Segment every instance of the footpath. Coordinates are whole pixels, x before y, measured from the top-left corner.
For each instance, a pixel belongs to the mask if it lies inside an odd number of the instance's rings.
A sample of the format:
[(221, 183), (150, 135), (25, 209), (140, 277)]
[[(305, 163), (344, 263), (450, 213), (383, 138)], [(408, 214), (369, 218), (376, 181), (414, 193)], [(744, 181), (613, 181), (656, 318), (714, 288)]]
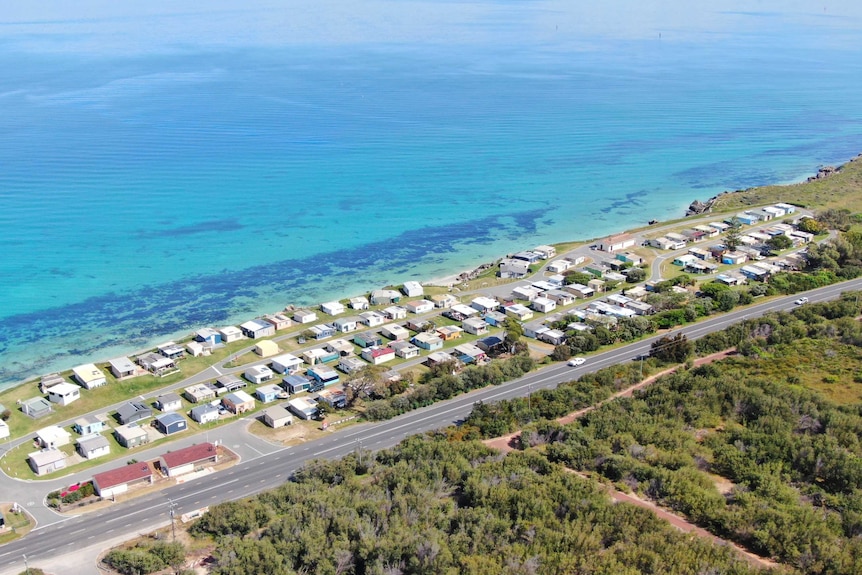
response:
[[(620, 491), (610, 485), (603, 484), (603, 487), (614, 501), (631, 504), (651, 511), (681, 531), (710, 540), (717, 544), (729, 546), (735, 550), (753, 566), (761, 568), (777, 568), (779, 564), (767, 558), (757, 555), (733, 542), (719, 537), (649, 500)], [(622, 397), (629, 397), (636, 391), (649, 386), (661, 377), (675, 372), (680, 366), (676, 366), (656, 373), (638, 383), (616, 393), (607, 399), (594, 405), (576, 411), (554, 420), (561, 424), (569, 424), (608, 403)], [(487, 445), (504, 453), (508, 453), (516, 449), (521, 430), (512, 433), (482, 441)], [(707, 364), (723, 359), (736, 353), (734, 348), (722, 351), (699, 358), (694, 361), (695, 366)], [(568, 468), (565, 470), (585, 479), (590, 479), (589, 475)]]

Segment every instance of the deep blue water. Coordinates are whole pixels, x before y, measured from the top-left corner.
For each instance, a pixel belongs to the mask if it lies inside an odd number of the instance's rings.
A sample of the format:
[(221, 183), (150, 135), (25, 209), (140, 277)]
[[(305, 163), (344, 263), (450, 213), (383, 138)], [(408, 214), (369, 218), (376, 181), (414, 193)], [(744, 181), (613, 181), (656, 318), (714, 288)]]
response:
[(131, 8), (90, 1), (84, 15), (59, 4), (52, 14), (0, 11), (0, 383), (132, 351), (206, 325), (230, 323), (291, 304), (306, 304), (352, 295), (390, 283), (450, 275), (511, 251), (549, 242), (589, 238), (682, 213), (689, 202), (726, 190), (801, 179), (822, 164), (840, 163), (862, 151), (862, 51), (860, 9), (850, 3), (827, 3), (822, 13), (785, 9), (780, 2), (761, 2), (757, 13), (740, 10), (746, 4), (728, 1), (696, 14), (684, 4), (645, 9), (612, 2), (589, 12), (565, 2), (369, 2), (358, 15), (351, 3), (307, 4), (304, 11), (261, 0), (235, 7), (221, 1), (201, 12), (182, 1)]

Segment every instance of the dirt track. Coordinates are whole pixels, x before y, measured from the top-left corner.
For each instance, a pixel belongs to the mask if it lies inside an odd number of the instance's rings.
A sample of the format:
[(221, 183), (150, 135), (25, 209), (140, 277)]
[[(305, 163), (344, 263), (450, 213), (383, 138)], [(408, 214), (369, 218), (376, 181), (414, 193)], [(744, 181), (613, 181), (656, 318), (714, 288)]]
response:
[[(613, 501), (628, 503), (651, 511), (681, 531), (711, 540), (715, 543), (732, 547), (754, 566), (768, 568), (777, 567), (778, 564), (766, 558), (756, 555), (734, 543), (716, 536), (706, 530), (667, 510), (648, 500), (622, 492), (610, 486), (604, 485)], [(570, 423), (605, 404), (618, 398), (631, 396), (636, 390), (642, 389), (654, 383), (658, 378), (676, 371), (680, 367), (673, 367), (654, 374), (638, 383), (614, 394), (607, 399), (595, 405), (584, 408), (556, 419), (557, 423), (566, 424)], [(506, 453), (513, 451), (515, 442), (521, 432), (517, 431), (507, 435), (482, 441), (487, 445)], [(735, 354), (734, 348), (699, 358), (694, 361), (695, 366), (711, 363)], [(568, 471), (586, 479), (588, 475), (567, 468)]]

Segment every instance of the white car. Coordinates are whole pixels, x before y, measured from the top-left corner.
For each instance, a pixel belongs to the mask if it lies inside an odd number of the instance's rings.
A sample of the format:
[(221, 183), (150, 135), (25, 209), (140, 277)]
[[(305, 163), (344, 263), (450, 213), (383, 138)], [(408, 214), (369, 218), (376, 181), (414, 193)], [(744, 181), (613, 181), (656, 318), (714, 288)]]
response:
[(797, 305), (802, 305), (806, 303), (808, 303), (809, 299), (806, 297), (802, 297), (794, 301), (794, 303)]
[(570, 359), (567, 363), (570, 367), (575, 367), (583, 365), (586, 361), (586, 359), (582, 357), (577, 357)]

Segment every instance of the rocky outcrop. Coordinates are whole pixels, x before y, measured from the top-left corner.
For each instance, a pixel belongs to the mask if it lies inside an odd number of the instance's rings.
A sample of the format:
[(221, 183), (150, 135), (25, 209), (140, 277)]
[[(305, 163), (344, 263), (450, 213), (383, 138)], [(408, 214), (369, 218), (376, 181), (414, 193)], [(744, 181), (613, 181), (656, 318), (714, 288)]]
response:
[(833, 166), (823, 166), (818, 169), (817, 175), (808, 177), (807, 182), (824, 179), (828, 177), (833, 175), (838, 172), (840, 168), (837, 168)]
[(690, 204), (686, 213), (686, 216), (697, 215), (709, 212), (711, 210), (716, 198), (712, 198), (705, 203), (698, 200), (696, 200)]

